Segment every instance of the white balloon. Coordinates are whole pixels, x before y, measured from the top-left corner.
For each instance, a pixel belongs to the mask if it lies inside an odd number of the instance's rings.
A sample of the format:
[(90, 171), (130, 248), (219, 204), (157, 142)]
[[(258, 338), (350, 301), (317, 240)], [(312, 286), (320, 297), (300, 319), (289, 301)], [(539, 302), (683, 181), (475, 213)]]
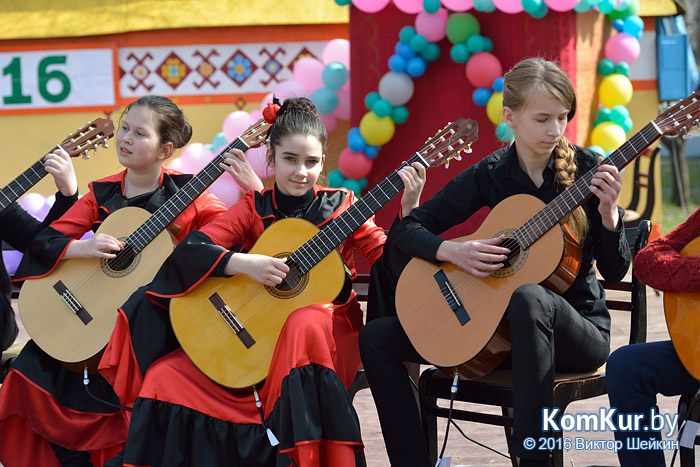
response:
[(414, 91), (414, 86), (409, 74), (391, 71), (385, 74), (380, 80), (378, 87), (378, 91), (381, 97), (393, 106), (405, 105), (411, 98)]

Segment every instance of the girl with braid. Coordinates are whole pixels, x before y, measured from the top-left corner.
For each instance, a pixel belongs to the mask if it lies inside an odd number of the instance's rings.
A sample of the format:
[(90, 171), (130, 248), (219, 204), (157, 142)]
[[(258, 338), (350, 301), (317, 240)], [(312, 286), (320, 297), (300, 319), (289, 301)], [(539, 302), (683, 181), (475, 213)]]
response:
[[(348, 288), (331, 303), (315, 303), (295, 310), (288, 316), (279, 336), (265, 381), (258, 390), (261, 406), (259, 412), (254, 391), (229, 389), (216, 383), (200, 371), (181, 348), (167, 353), (148, 367), (133, 409), (123, 461), (124, 466), (156, 466), (179, 467), (211, 466), (244, 467), (352, 467), (365, 465), (359, 423), (347, 390), (360, 364), (357, 336), (364, 320), (355, 292)], [(207, 277), (242, 274), (267, 286), (280, 285), (290, 270), (284, 258), (248, 253), (266, 228), (277, 220), (293, 217), (302, 218), (320, 227), (343, 212), (356, 201), (354, 194), (343, 188), (328, 188), (317, 184), (325, 162), (327, 133), (312, 102), (305, 98), (290, 98), (284, 101), (270, 130), (267, 161), (275, 170), (275, 186), (258, 192), (250, 192), (223, 215), (200, 230), (191, 232), (177, 247), (156, 276), (146, 295), (168, 307), (170, 298), (182, 296)], [(384, 230), (376, 225), (372, 215), (340, 245), (339, 252), (347, 267), (348, 279), (354, 275), (355, 249), (371, 264), (381, 255), (385, 238)], [(398, 171), (405, 187), (401, 205), (405, 216), (416, 206), (425, 181), (425, 170), (418, 164)]]
[[(444, 240), (437, 235), (464, 221), (483, 206), (493, 207), (506, 198), (521, 193), (533, 195), (547, 204), (599, 161), (598, 154), (570, 143), (563, 134), (576, 109), (576, 97), (570, 80), (556, 64), (540, 58), (530, 58), (517, 63), (505, 76), (503, 96), (503, 119), (514, 132), (514, 143), (489, 155), (454, 178), (434, 196), (393, 227), (385, 245), (385, 255), (423, 258), (430, 261), (448, 261), (477, 277), (485, 277), (504, 266), (508, 249), (500, 246), (503, 236), (463, 242)], [(593, 195), (567, 219), (568, 225), (579, 239), (582, 254), (580, 271), (569, 289), (561, 296), (537, 284), (522, 285), (513, 293), (507, 308), (512, 352), (504, 365), (511, 365), (513, 371), (515, 424), (510, 447), (510, 454), (520, 458), (520, 467), (550, 465), (550, 452), (530, 450), (523, 446), (524, 439), (542, 437), (542, 408), (551, 407), (554, 371), (593, 371), (604, 363), (609, 353), (610, 315), (605, 304), (604, 291), (596, 279), (594, 261), (606, 281), (617, 282), (623, 278), (631, 261), (622, 223), (622, 213), (617, 204), (622, 180), (616, 168), (603, 164), (590, 181)], [(361, 357), (377, 408), (391, 466), (432, 467), (421, 428), (419, 413), (403, 361), (426, 363), (410, 343), (393, 309), (367, 310), (374, 316), (383, 316), (369, 322), (360, 333)]]

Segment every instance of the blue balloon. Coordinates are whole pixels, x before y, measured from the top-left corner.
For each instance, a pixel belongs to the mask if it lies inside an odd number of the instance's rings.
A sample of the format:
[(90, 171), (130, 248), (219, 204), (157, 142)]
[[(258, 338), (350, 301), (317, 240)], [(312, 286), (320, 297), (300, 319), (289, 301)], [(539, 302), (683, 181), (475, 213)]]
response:
[(214, 137), (211, 144), (214, 149), (218, 149), (218, 148), (228, 144), (228, 142), (223, 132), (218, 132)]
[(612, 27), (616, 30), (619, 31), (623, 31), (624, 23), (624, 21), (623, 20), (618, 18), (619, 19), (615, 19), (612, 23)]
[(339, 62), (331, 62), (325, 66), (322, 72), (322, 80), (326, 87), (333, 90), (338, 89), (344, 85), (348, 81), (349, 73), (345, 65)]
[(644, 27), (643, 20), (638, 16), (629, 16), (624, 20), (623, 27), (622, 31), (628, 34), (636, 37), (639, 33), (643, 31)]
[(378, 146), (373, 146), (367, 145), (364, 150), (364, 154), (370, 159), (374, 159), (377, 155), (379, 151), (380, 147)]
[(595, 152), (596, 152), (602, 156), (606, 156), (605, 150), (601, 147), (597, 145), (593, 145), (588, 148), (589, 149)]
[(502, 92), (504, 87), (504, 77), (497, 77), (493, 82), (492, 87), (493, 91), (498, 92)]
[(313, 91), (310, 97), (311, 101), (315, 104), (320, 114), (328, 114), (334, 111), (338, 104), (338, 97), (335, 91), (326, 87), (322, 87)]
[(407, 60), (415, 56), (416, 54), (415, 50), (411, 46), (410, 44), (402, 42), (398, 42), (395, 48), (396, 53), (402, 57)]
[(409, 76), (414, 77), (419, 77), (423, 75), (426, 69), (427, 63), (422, 58), (418, 57), (414, 57), (408, 60), (406, 68), (406, 72)]
[(364, 151), (367, 146), (364, 140), (358, 127), (353, 127), (348, 131), (347, 138), (347, 142), (348, 146), (352, 151), (356, 152), (360, 152)]
[(400, 73), (405, 72), (406, 66), (406, 60), (398, 54), (395, 54), (390, 57), (388, 61), (388, 65), (391, 70), (395, 72), (399, 72)]
[(485, 106), (488, 102), (491, 96), (492, 92), (489, 88), (476, 88), (472, 95), (472, 98), (475, 104), (479, 106)]

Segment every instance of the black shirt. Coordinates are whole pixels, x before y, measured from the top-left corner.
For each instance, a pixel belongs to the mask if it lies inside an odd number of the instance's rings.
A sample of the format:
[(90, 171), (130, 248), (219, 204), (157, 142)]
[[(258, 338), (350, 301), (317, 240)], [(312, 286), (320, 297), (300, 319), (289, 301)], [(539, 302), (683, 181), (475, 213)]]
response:
[[(507, 197), (518, 194), (528, 194), (536, 197), (545, 203), (549, 203), (566, 188), (557, 183), (551, 157), (543, 173), (543, 184), (538, 188), (519, 166), (514, 144), (493, 153), (458, 175), (421, 206), (415, 209), (392, 229), (387, 244), (394, 245), (406, 254), (434, 262), (437, 249), (444, 240), (437, 236), (450, 228), (465, 221), (478, 210), (485, 206), (492, 208)], [(589, 230), (581, 248), (581, 263), (579, 273), (571, 286), (562, 296), (585, 317), (601, 329), (610, 331), (610, 316), (605, 304), (605, 293), (595, 277), (594, 259), (602, 276), (610, 282), (618, 282), (624, 277), (632, 260), (621, 220), (619, 231), (610, 231), (604, 227), (598, 210), (599, 199), (592, 195), (583, 205), (588, 217)], [(589, 150), (575, 146), (577, 167), (576, 179), (597, 165), (597, 154)]]

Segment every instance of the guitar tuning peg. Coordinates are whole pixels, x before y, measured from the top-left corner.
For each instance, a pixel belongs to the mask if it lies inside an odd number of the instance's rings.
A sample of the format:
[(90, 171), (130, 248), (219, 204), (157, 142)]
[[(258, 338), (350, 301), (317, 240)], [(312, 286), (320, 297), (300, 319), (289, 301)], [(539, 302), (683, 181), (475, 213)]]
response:
[(93, 147), (93, 155), (96, 155), (97, 153), (97, 145)]
[(107, 149), (109, 147), (107, 141), (105, 140), (103, 140), (101, 144), (103, 148)]
[(81, 152), (81, 154), (83, 159), (87, 160), (91, 157), (90, 156), (87, 150), (85, 150)]

